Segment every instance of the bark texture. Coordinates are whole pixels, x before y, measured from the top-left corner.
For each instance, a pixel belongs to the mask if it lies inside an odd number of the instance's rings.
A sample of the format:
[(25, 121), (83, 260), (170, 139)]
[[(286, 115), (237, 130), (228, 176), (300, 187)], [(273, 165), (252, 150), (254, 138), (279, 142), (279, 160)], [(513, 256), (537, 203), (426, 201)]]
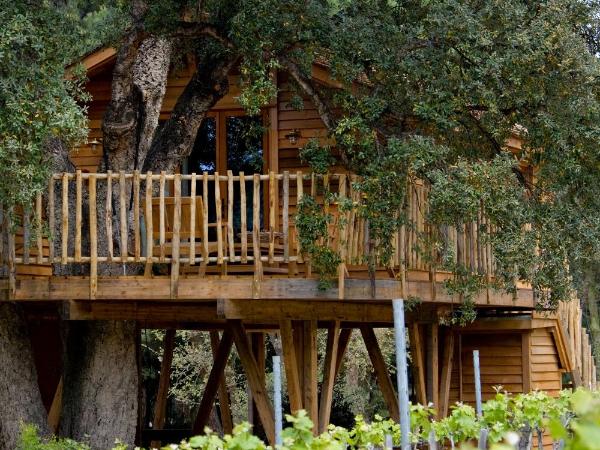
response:
[(19, 306), (11, 303), (3, 302), (0, 306), (0, 450), (13, 450), (18, 447), (22, 423), (37, 425), (41, 435), (49, 435), (50, 431), (44, 406), (38, 384), (37, 375), (29, 336), (25, 319)]
[(63, 405), (63, 411), (60, 429), (61, 434), (89, 444), (92, 449), (104, 450), (113, 447), (116, 438), (133, 447), (137, 423), (138, 401), (138, 374), (136, 350), (136, 327), (134, 322), (116, 321), (105, 322), (70, 322), (67, 329), (66, 344), (68, 351), (65, 358)]

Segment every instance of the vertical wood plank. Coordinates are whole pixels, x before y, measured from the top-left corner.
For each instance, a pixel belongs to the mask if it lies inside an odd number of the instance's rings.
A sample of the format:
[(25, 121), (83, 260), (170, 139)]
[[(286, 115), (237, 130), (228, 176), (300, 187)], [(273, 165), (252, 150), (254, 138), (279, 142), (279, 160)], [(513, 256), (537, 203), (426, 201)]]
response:
[(97, 228), (97, 218), (96, 195), (96, 177), (94, 174), (90, 174), (88, 181), (89, 205), (90, 252), (90, 298), (95, 299), (97, 292), (97, 261), (98, 251)]
[(275, 232), (275, 228), (276, 204), (278, 200), (277, 195), (277, 185), (274, 172), (270, 170), (269, 175), (269, 247), (268, 256), (269, 264), (273, 264), (274, 258), (275, 238), (274, 234)]
[(135, 262), (139, 262), (141, 255), (141, 244), (140, 221), (140, 174), (139, 170), (135, 170), (133, 174), (133, 210), (134, 232), (134, 252)]
[(150, 275), (153, 262), (154, 233), (153, 224), (152, 199), (153, 184), (152, 177), (152, 172), (148, 171), (146, 175), (145, 206), (146, 241), (146, 267), (145, 272)]
[(375, 334), (372, 327), (363, 323), (360, 327), (361, 333), (370, 358), (376, 375), (377, 381), (384, 398), (390, 416), (395, 422), (399, 422), (400, 416), (397, 398), (386, 364)]
[(454, 339), (455, 341), (454, 333), (449, 329), (446, 334), (446, 338), (444, 343), (442, 372), (441, 381), (441, 394), (440, 405), (438, 409), (438, 418), (445, 418), (448, 414), (450, 389), (454, 355)]
[(177, 173), (174, 177), (174, 200), (175, 202), (173, 214), (173, 223), (172, 252), (170, 293), (172, 299), (178, 298), (178, 285), (180, 266), (180, 239), (181, 217), (181, 174)]
[(432, 323), (430, 326), (430, 331), (427, 342), (427, 356), (428, 360), (427, 371), (427, 382), (428, 386), (427, 390), (428, 400), (432, 402), (435, 408), (439, 410), (439, 331), (439, 327), (437, 323)]
[(247, 241), (248, 235), (247, 224), (246, 189), (245, 176), (243, 171), (239, 172), (240, 184), (240, 202), (241, 236), (241, 263), (247, 263), (248, 249)]
[(421, 336), (419, 324), (416, 321), (409, 326), (409, 332), (411, 348), (413, 368), (415, 375), (417, 401), (422, 404), (427, 404), (425, 376), (424, 351)]
[(119, 200), (120, 204), (119, 208), (120, 216), (120, 236), (121, 258), (121, 263), (126, 263), (128, 256), (128, 232), (127, 207), (126, 184), (126, 174), (122, 169), (119, 173)]
[(54, 179), (51, 175), (48, 184), (48, 205), (47, 209), (49, 232), (49, 262), (54, 264), (55, 250), (54, 246), (56, 234), (55, 223), (55, 194)]
[(190, 190), (190, 213), (189, 234), (190, 232), (189, 241), (189, 264), (194, 266), (196, 255), (196, 217), (197, 213), (196, 208), (196, 186), (197, 178), (196, 173), (191, 173)]
[(522, 333), (522, 341), (521, 339), (522, 347), (522, 362), (523, 384), (523, 392), (526, 393), (531, 391), (531, 360), (530, 356), (531, 350), (531, 335), (530, 331), (526, 331)]
[(81, 177), (82, 172), (78, 169), (76, 172), (76, 191), (75, 214), (75, 235), (74, 254), (75, 262), (81, 262), (81, 243), (82, 237), (81, 233), (82, 221), (82, 175)]
[(6, 224), (8, 255), (8, 265), (9, 287), (9, 299), (13, 297), (16, 293), (16, 266), (15, 261), (16, 257), (15, 242), (15, 230), (12, 222), (12, 218), (14, 214), (14, 210), (12, 207), (7, 210)]
[(223, 247), (222, 212), (222, 204), (221, 199), (220, 186), (219, 173), (215, 171), (214, 180), (215, 206), (216, 211), (217, 253), (217, 264), (222, 265), (224, 256)]
[(261, 261), (260, 238), (259, 232), (260, 230), (260, 177), (258, 174), (254, 174), (253, 181), (253, 239), (252, 237), (253, 245), (253, 252), (255, 271), (259, 269), (262, 265)]
[(260, 419), (268, 439), (273, 446), (275, 433), (274, 426), (274, 413), (264, 384), (261, 379), (257, 364), (253, 356), (245, 329), (241, 321), (236, 320), (228, 321), (230, 325), (233, 337), (242, 365), (245, 371), (250, 389), (251, 389), (253, 398), (256, 404)]
[(110, 262), (114, 259), (113, 238), (113, 204), (112, 181), (113, 176), (112, 171), (108, 170), (107, 173), (106, 202), (105, 205), (105, 225), (107, 240), (107, 253), (108, 261)]
[[(296, 177), (297, 197), (296, 201), (297, 209), (301, 203), (303, 195), (303, 176), (302, 172), (298, 171), (297, 170)], [(302, 250), (301, 246), (300, 241), (297, 235), (297, 229), (296, 232), (296, 239), (295, 237), (296, 245), (296, 254), (298, 264), (303, 262)]]
[(284, 367), (286, 374), (288, 393), (290, 403), (290, 407), (292, 414), (303, 408), (301, 387), (300, 385), (296, 351), (294, 341), (292, 324), (291, 320), (282, 320), (280, 323), (280, 333), (284, 363)]
[(160, 175), (159, 184), (159, 261), (164, 263), (165, 259), (165, 236), (166, 232), (165, 215), (165, 177), (166, 175), (164, 171), (161, 171)]
[(62, 176), (62, 196), (61, 200), (62, 214), (62, 230), (61, 239), (62, 237), (61, 262), (63, 264), (67, 264), (68, 252), (68, 241), (69, 219), (69, 194), (68, 175), (65, 171)]
[(229, 252), (229, 261), (234, 263), (235, 259), (235, 255), (234, 232), (233, 226), (234, 214), (234, 187), (233, 172), (230, 170), (227, 171), (228, 187), (228, 210), (227, 227)]
[(283, 176), (283, 206), (282, 217), (283, 239), (283, 252), (284, 262), (287, 263), (289, 262), (289, 171), (284, 171)]
[(208, 264), (209, 251), (208, 240), (209, 233), (208, 232), (208, 222), (209, 214), (208, 205), (209, 201), (208, 196), (208, 173), (203, 171), (203, 219), (203, 243), (202, 241), (203, 249), (203, 256), (207, 259), (203, 261), (203, 266)]
[(329, 327), (328, 332), (324, 365), (323, 372), (323, 381), (321, 389), (321, 395), (319, 405), (319, 433), (325, 432), (329, 423), (330, 419), (333, 397), (333, 392), (335, 381), (335, 367), (337, 359), (337, 355), (339, 344), (340, 322), (335, 320)]
[(318, 375), (317, 371), (318, 367), (317, 356), (317, 320), (304, 320), (303, 325), (304, 344), (303, 355), (304, 402), (303, 400), (304, 407), (313, 422), (313, 432), (317, 434), (318, 428)]
[[(42, 200), (42, 194), (38, 193), (36, 196), (36, 235), (37, 257), (37, 263), (42, 265), (43, 261), (43, 223)], [(0, 243), (0, 254), (2, 253), (1, 247)], [(1, 244), (2, 239), (0, 234), (0, 242)]]

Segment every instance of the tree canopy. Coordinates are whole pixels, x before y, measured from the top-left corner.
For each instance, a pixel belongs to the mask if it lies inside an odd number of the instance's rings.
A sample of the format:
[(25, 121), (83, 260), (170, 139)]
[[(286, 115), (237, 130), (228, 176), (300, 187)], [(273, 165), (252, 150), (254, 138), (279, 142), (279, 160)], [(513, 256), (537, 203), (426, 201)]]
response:
[[(56, 135), (69, 142), (84, 135), (81, 84), (63, 77), (63, 67), (78, 55), (100, 43), (118, 45), (119, 55), (113, 82), (113, 99), (104, 123), (109, 164), (117, 165), (118, 139), (111, 139), (110, 124), (120, 116), (114, 86), (135, 85), (126, 59), (144, 51), (147, 39), (162, 40), (163, 71), (192, 55), (199, 65), (170, 121), (157, 131), (157, 118), (143, 123), (148, 139), (135, 167), (152, 168), (159, 161), (169, 161), (170, 167), (185, 156), (203, 113), (227, 90), (217, 82), (228, 69), (239, 64), (242, 81), (240, 103), (254, 114), (277, 92), (273, 71), (288, 73), (293, 90), (311, 98), (335, 143), (343, 164), (363, 177), (358, 186), (369, 200), (359, 207), (369, 220), (371, 234), (385, 260), (390, 234), (409, 219), (399, 212), (404, 204), (407, 178), (424, 180), (431, 185), (429, 222), (440, 229), (472, 220), (482, 204), (490, 221), (488, 236), (497, 258), (497, 287), (513, 291), (515, 279), (531, 280), (545, 306), (570, 297), (574, 271), (597, 256), (600, 242), (599, 167), (600, 108), (596, 27), (599, 6), (595, 1), (449, 0), (317, 0), (301, 2), (289, 0), (255, 0), (46, 2), (39, 8), (30, 8), (28, 1), (3, 2), (0, 44), (1, 71), (0, 160), (3, 170), (0, 198), (7, 203), (21, 202), (44, 185), (45, 170), (43, 144)], [(452, 266), (456, 274), (464, 274), (458, 287), (467, 298), (483, 284), (462, 267)], [(310, 77), (313, 62), (326, 63), (336, 84), (326, 85)], [(450, 266), (439, 239), (422, 243), (423, 254), (435, 247), (441, 265)], [(315, 146), (310, 153), (325, 171), (332, 148)], [(506, 140), (515, 135), (523, 142), (520, 150), (507, 151)], [(142, 145), (140, 139), (126, 145)]]

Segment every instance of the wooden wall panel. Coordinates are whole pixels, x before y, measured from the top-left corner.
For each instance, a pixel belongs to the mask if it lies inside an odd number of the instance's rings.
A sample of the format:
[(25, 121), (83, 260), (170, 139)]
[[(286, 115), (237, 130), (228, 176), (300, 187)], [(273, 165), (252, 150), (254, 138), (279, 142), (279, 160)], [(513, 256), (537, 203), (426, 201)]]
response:
[(531, 353), (530, 357), (531, 363), (531, 375), (532, 389), (537, 389), (546, 391), (552, 395), (558, 395), (562, 385), (562, 371), (560, 365), (558, 354), (552, 335), (547, 327), (532, 330), (531, 341)]

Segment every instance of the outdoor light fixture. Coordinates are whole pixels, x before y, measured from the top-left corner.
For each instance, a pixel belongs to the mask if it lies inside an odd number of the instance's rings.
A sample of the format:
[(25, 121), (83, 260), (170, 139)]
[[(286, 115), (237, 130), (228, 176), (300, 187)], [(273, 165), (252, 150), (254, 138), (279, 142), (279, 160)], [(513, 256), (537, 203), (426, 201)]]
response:
[(92, 146), (91, 147), (93, 152), (96, 152), (97, 148), (98, 145), (102, 143), (98, 139), (94, 138), (91, 142), (87, 143)]
[(300, 133), (298, 129), (294, 129), (293, 131), (285, 135), (286, 138), (288, 138), (290, 144), (292, 145), (296, 145), (300, 136)]

